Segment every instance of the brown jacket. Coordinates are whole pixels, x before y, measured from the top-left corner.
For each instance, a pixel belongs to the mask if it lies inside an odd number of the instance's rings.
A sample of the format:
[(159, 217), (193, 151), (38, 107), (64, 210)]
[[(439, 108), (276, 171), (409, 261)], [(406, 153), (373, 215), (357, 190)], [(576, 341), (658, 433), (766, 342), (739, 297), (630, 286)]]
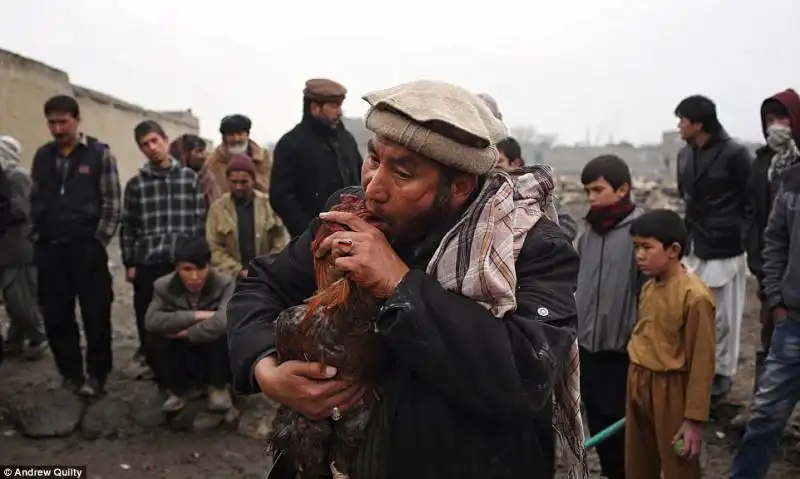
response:
[[(250, 139), (247, 155), (251, 157), (256, 168), (255, 189), (264, 193), (268, 193), (272, 162), (268, 150), (260, 146)], [(228, 162), (232, 156), (228, 151), (226, 146), (223, 144), (217, 147), (207, 158), (204, 166), (204, 170), (209, 170), (212, 176), (216, 181), (220, 191), (222, 194), (230, 192), (226, 171)]]
[[(236, 208), (229, 192), (213, 203), (209, 211), (206, 226), (206, 237), (212, 253), (212, 265), (216, 270), (236, 277), (243, 268), (239, 244)], [(270, 207), (268, 195), (255, 191), (253, 210), (254, 214), (255, 248), (255, 255), (259, 256), (280, 251), (288, 243), (288, 235), (281, 220)]]

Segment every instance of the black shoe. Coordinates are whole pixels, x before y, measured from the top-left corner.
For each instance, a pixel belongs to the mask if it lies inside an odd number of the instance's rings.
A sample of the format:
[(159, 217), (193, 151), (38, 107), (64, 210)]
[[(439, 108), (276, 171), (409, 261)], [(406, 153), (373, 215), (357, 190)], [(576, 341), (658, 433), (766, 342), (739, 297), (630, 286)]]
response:
[(13, 342), (5, 341), (3, 347), (5, 357), (9, 358), (13, 358), (21, 356), (24, 348), (22, 343)]
[(88, 398), (94, 398), (100, 396), (104, 393), (105, 380), (89, 376), (87, 379), (79, 390), (78, 393), (80, 396)]
[(62, 388), (74, 394), (77, 394), (84, 384), (84, 380), (81, 378), (64, 378), (62, 382)]
[(47, 350), (47, 343), (43, 342), (35, 343), (31, 342), (26, 349), (22, 352), (22, 358), (28, 361), (35, 361), (41, 359), (45, 354)]

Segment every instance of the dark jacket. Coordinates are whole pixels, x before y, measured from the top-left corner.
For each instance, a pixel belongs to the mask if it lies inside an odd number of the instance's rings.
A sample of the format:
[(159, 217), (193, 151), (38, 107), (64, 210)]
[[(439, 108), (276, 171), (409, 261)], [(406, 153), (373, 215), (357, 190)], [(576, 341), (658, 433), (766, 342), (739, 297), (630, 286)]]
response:
[[(441, 234), (424, 242), (393, 246), (400, 256), (412, 268), (376, 318), (376, 330), (391, 352), (390, 370), (384, 375), (381, 406), (372, 412), (371, 422), (351, 479), (517, 478), (528, 477), (553, 477), (555, 469), (551, 394), (575, 338), (576, 314), (574, 298), (579, 258), (563, 231), (554, 223), (542, 218), (530, 232), (516, 261), (518, 309), (499, 321), (471, 299), (445, 291), (436, 280), (423, 271), (441, 239)], [(316, 290), (310, 245), (319, 223), (317, 219), (269, 264), (258, 258), (251, 265), (248, 278), (239, 283), (228, 308), (229, 343), (235, 388), (246, 393), (259, 393), (252, 371), (257, 360), (274, 349), (274, 320), (283, 309), (300, 303)], [(271, 477), (295, 477), (278, 472), (287, 465), (279, 463)]]
[(116, 232), (120, 218), (121, 210), (120, 186), (116, 161), (108, 146), (91, 137), (81, 136), (80, 140), (68, 157), (69, 161), (65, 176), (58, 168), (57, 160), (61, 154), (55, 141), (48, 143), (38, 149), (34, 155), (31, 173), (33, 184), (31, 195), (31, 209), (34, 231), (40, 240), (47, 242), (63, 242), (68, 243), (82, 241), (88, 238), (96, 238), (106, 245)]
[(28, 173), (21, 166), (16, 166), (2, 172), (7, 183), (9, 198), (8, 210), (4, 220), (4, 224), (0, 226), (0, 268), (4, 266), (29, 264), (33, 262), (33, 243), (30, 237), (31, 230), (30, 215), (30, 200), (31, 180)]
[[(750, 271), (761, 281), (763, 277), (763, 263), (762, 254), (764, 247), (764, 233), (778, 187), (779, 176), (775, 174), (771, 180), (768, 174), (775, 152), (766, 145), (757, 151), (747, 186), (746, 225), (748, 233), (747, 238), (747, 260)], [(779, 101), (785, 106), (791, 117), (792, 129), (796, 144), (800, 145), (800, 97), (792, 90), (786, 90), (765, 100), (764, 103), (771, 100)], [(767, 135), (762, 102), (762, 125), (765, 139)]]
[(786, 170), (780, 177), (780, 186), (764, 236), (765, 244), (763, 255), (763, 291), (766, 305), (770, 308), (783, 306), (790, 310), (794, 316), (800, 318), (800, 165), (795, 165)]
[[(196, 307), (192, 307), (187, 297), (187, 291), (176, 272), (170, 273), (156, 280), (153, 285), (153, 298), (145, 316), (145, 325), (148, 331), (162, 335), (172, 335), (186, 329), (188, 340), (194, 343), (213, 341), (226, 333), (226, 311), (227, 303), (234, 290), (235, 280), (228, 275), (210, 269)], [(216, 311), (212, 317), (199, 322), (195, 318), (195, 311)]]
[(321, 212), (328, 198), (343, 187), (360, 185), (362, 158), (355, 140), (341, 123), (335, 130), (324, 125), (309, 113), (306, 113), (301, 122), (283, 136), (276, 145), (273, 152), (274, 160), (269, 193), (271, 206), (280, 217), (292, 237), (300, 235), (307, 227), (310, 221)]
[(678, 186), (680, 194), (686, 204), (686, 212), (685, 221), (696, 256), (704, 260), (721, 259), (738, 256), (744, 252), (746, 189), (751, 167), (751, 155), (747, 148), (729, 137), (723, 130), (700, 148), (687, 145), (678, 153)]

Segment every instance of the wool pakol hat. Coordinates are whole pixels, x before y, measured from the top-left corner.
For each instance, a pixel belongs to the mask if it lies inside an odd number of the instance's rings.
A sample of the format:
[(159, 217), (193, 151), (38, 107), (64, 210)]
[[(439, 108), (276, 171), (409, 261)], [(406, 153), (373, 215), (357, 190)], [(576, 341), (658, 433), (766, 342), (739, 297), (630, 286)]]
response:
[(493, 168), (499, 156), (495, 144), (507, 136), (506, 127), (492, 112), (482, 99), (466, 89), (445, 82), (429, 80), (420, 80), (369, 93), (362, 98), (371, 105), (366, 117), (366, 128), (378, 135), (430, 159), (462, 171), (475, 174), (485, 174)]

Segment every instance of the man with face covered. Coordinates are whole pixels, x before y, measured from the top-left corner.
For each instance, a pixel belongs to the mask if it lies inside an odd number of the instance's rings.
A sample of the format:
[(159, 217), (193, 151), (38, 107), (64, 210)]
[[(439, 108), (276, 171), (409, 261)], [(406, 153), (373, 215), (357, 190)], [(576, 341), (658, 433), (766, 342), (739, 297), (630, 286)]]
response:
[[(373, 411), (366, 435), (350, 474), (350, 478), (490, 478), (555, 477), (554, 452), (557, 435), (574, 455), (573, 473), (583, 464), (582, 427), (578, 410), (576, 320), (574, 296), (579, 257), (557, 224), (552, 195), (553, 180), (548, 166), (536, 166), (510, 173), (493, 170), (499, 154), (493, 145), (506, 135), (505, 128), (476, 95), (454, 85), (432, 81), (418, 81), (365, 95), (370, 107), (365, 124), (374, 134), (360, 186), (343, 190), (361, 196), (382, 225), (379, 230), (349, 213), (329, 212), (318, 216), (344, 225), (349, 231), (335, 233), (322, 242), (318, 254), (333, 253), (336, 268), (386, 302), (374, 319), (375, 332), (388, 348), (390, 357), (380, 385), (381, 400)], [(275, 362), (274, 321), (280, 311), (303, 302), (316, 290), (311, 244), (320, 222), (317, 218), (271, 262), (258, 258), (252, 262), (248, 277), (239, 284), (228, 309), (229, 340), (235, 387), (247, 394), (260, 392), (314, 420), (334, 420), (360, 399), (361, 386), (316, 363), (297, 361)], [(269, 477), (294, 479), (293, 465), (279, 459)], [(339, 202), (339, 192), (329, 199), (327, 208)]]
[(210, 171), (217, 183), (220, 194), (229, 193), (229, 186), (226, 180), (226, 172), (227, 164), (233, 156), (243, 154), (248, 156), (253, 160), (256, 172), (255, 187), (258, 191), (267, 192), (269, 187), (272, 164), (268, 151), (260, 146), (249, 137), (252, 123), (248, 117), (240, 114), (235, 114), (224, 117), (221, 122), (219, 130), (222, 136), (222, 144), (211, 153), (206, 160), (204, 168)]
[[(792, 89), (787, 89), (768, 98), (762, 103), (760, 111), (763, 132), (766, 140), (766, 145), (757, 150), (748, 184), (746, 219), (748, 224), (747, 261), (749, 269), (759, 281), (759, 296), (762, 300), (760, 316), (761, 324), (761, 348), (756, 355), (755, 371), (753, 389), (755, 391), (763, 366), (764, 358), (769, 351), (774, 325), (771, 309), (763, 302), (763, 281), (764, 276), (762, 255), (765, 243), (764, 234), (782, 173), (790, 167), (800, 162), (800, 153), (797, 148), (800, 143), (800, 96)], [(743, 428), (750, 414), (748, 409), (733, 420), (734, 427)]]
[(329, 196), (341, 188), (358, 184), (362, 158), (355, 140), (341, 122), (342, 106), (347, 90), (337, 82), (327, 79), (312, 79), (307, 81), (303, 94), (303, 119), (279, 140), (274, 149), (275, 162), (270, 187), (270, 203), (283, 221), (292, 237), (300, 235), (306, 228), (311, 220), (321, 212)]

